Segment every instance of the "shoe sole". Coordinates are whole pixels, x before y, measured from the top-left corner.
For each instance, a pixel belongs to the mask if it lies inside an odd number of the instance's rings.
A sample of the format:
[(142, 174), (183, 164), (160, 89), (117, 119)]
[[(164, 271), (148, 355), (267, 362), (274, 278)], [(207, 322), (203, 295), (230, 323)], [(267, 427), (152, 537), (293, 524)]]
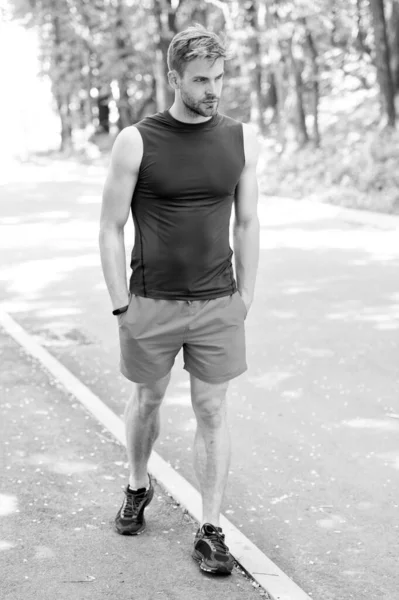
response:
[(131, 536), (136, 536), (142, 534), (146, 529), (146, 524), (144, 521), (141, 527), (141, 528), (135, 531), (130, 531), (127, 529), (122, 529), (115, 525), (116, 530), (120, 535)]
[(231, 575), (233, 569), (229, 570), (228, 568), (218, 567), (212, 568), (207, 565), (204, 561), (202, 555), (195, 550), (194, 550), (192, 554), (192, 558), (198, 563), (201, 570), (207, 573), (218, 575)]
[[(146, 529), (146, 522), (143, 516), (143, 522), (141, 526), (138, 530), (134, 531), (130, 531), (126, 525), (126, 528), (120, 527), (116, 522), (115, 524), (115, 528), (117, 532), (121, 535), (132, 536), (136, 536), (142, 534)], [(142, 508), (143, 513), (144, 509), (149, 505), (153, 498), (154, 493), (154, 489), (152, 487), (152, 491)]]

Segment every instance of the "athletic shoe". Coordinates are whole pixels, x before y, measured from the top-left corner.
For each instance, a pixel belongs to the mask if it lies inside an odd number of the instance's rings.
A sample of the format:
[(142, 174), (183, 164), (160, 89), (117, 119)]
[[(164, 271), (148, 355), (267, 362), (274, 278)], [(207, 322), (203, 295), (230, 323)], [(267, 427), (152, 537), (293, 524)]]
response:
[(224, 542), (225, 536), (220, 527), (216, 527), (206, 522), (197, 532), (194, 543), (194, 549), (192, 556), (199, 564), (201, 570), (214, 574), (228, 575), (232, 572), (234, 565), (234, 560), (229, 551), (229, 549)]
[(123, 535), (137, 535), (142, 533), (146, 527), (146, 523), (144, 517), (144, 510), (150, 503), (154, 494), (151, 478), (149, 478), (150, 482), (150, 486), (148, 490), (145, 487), (133, 492), (128, 485), (124, 491), (125, 498), (120, 509), (119, 510), (115, 519), (115, 524), (117, 532)]

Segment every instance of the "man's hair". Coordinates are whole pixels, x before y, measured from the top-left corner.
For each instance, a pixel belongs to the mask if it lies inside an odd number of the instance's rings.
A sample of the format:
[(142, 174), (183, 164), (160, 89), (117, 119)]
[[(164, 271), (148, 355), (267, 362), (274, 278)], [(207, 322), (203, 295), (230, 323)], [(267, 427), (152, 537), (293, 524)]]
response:
[(181, 77), (183, 74), (185, 64), (197, 58), (203, 58), (208, 59), (214, 62), (219, 58), (228, 59), (229, 57), (225, 44), (218, 35), (205, 29), (202, 25), (196, 24), (184, 30), (175, 35), (169, 46), (167, 54), (167, 62), (169, 70), (176, 70)]

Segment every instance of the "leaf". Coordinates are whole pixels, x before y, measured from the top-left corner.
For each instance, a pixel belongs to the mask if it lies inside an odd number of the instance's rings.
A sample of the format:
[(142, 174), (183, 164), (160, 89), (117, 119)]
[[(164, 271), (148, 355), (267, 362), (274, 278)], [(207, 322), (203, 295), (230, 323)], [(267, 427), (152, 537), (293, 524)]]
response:
[(95, 577), (90, 575), (87, 575), (86, 578), (82, 579), (72, 580), (63, 580), (62, 583), (86, 583), (91, 582), (95, 580)]

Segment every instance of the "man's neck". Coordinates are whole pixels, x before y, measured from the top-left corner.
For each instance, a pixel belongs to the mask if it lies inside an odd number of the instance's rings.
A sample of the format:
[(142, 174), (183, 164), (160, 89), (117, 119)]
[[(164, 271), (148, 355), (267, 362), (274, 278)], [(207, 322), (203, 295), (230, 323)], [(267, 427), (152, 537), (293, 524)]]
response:
[(169, 112), (172, 117), (179, 121), (186, 123), (192, 124), (196, 124), (203, 123), (208, 121), (213, 117), (205, 117), (189, 111), (183, 106), (179, 106), (175, 101), (174, 104), (169, 108)]

